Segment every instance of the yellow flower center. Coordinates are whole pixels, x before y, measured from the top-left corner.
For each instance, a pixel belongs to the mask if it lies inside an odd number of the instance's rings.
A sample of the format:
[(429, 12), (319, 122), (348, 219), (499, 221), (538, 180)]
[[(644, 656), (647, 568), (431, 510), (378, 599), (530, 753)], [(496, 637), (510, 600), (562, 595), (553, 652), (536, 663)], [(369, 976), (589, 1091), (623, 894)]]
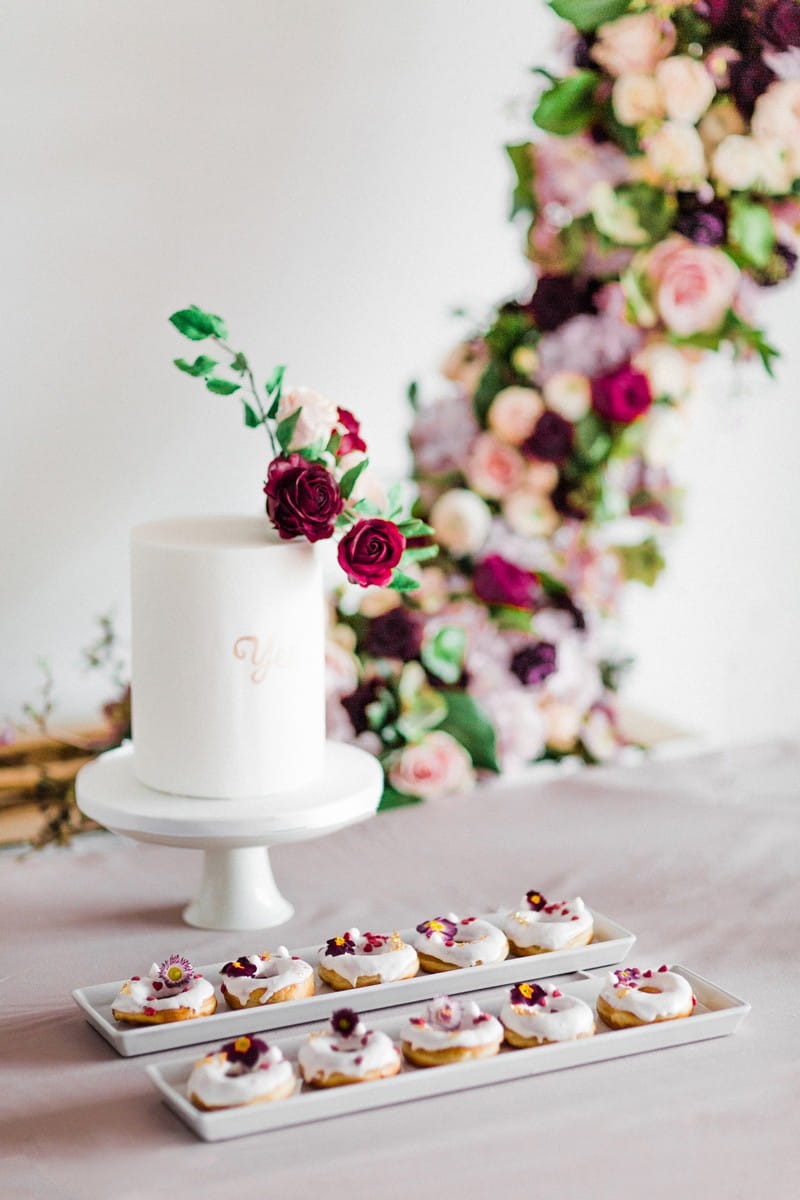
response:
[(249, 1037), (240, 1037), (234, 1041), (234, 1049), (240, 1053), (245, 1053), (250, 1049), (251, 1042)]
[(182, 978), (183, 972), (179, 966), (173, 966), (169, 968), (167, 974), (171, 981), (178, 981)]

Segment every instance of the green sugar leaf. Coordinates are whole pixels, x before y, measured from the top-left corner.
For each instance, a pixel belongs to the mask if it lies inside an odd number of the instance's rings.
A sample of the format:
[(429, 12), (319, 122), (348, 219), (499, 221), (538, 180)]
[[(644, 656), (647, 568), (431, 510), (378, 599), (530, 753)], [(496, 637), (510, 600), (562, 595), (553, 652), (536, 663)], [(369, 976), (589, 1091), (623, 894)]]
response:
[(383, 793), (379, 806), (379, 811), (386, 811), (404, 806), (417, 804), (421, 803), (421, 797), (416, 797), (405, 794), (386, 784)]
[(439, 547), (430, 545), (432, 546), (411, 547), (405, 550), (403, 554), (401, 562), (403, 563), (422, 562), (437, 557), (439, 553)]
[(411, 381), (407, 388), (407, 399), (412, 411), (416, 412), (419, 408), (419, 386), (417, 381)]
[(533, 148), (529, 142), (515, 145), (506, 145), (505, 150), (513, 166), (516, 176), (516, 181), (512, 197), (511, 218), (523, 211), (536, 213), (536, 202), (533, 190), (534, 170)]
[(248, 368), (248, 362), (245, 356), (241, 352), (237, 352), (231, 364), (231, 369), (239, 374), (244, 374)]
[(360, 476), (367, 466), (369, 460), (366, 458), (345, 472), (339, 483), (339, 489), (341, 494), (344, 499), (349, 499)]
[(215, 394), (222, 395), (229, 395), (234, 393), (239, 390), (241, 385), (226, 380), (214, 378), (206, 379), (206, 386), (209, 391)]
[(631, 0), (551, 0), (549, 5), (556, 15), (571, 23), (581, 32), (592, 32), (601, 24), (615, 20), (629, 9)]
[(363, 498), (352, 505), (352, 509), (359, 514), (365, 516), (380, 516), (381, 510), (379, 506), (367, 498)]
[(589, 127), (596, 118), (597, 112), (594, 96), (599, 77), (596, 72), (589, 70), (578, 70), (558, 82), (542, 94), (533, 115), (533, 120), (542, 130), (563, 136), (577, 133)]
[(428, 536), (434, 533), (433, 528), (418, 518), (410, 518), (399, 523), (398, 527), (401, 533), (407, 538), (421, 536)]
[(174, 364), (182, 371), (194, 377), (203, 377), (209, 375), (218, 364), (216, 360), (204, 355), (199, 355), (192, 364), (182, 358), (173, 359)]
[(276, 436), (279, 444), (282, 450), (288, 451), (295, 432), (296, 427), (300, 417), (302, 409), (298, 408), (286, 418), (278, 423), (276, 427)]
[(762, 203), (755, 203), (738, 195), (731, 201), (728, 234), (732, 245), (739, 250), (746, 262), (758, 268), (765, 268), (769, 262), (775, 246), (776, 240), (772, 219), (768, 210)]
[(407, 592), (417, 590), (420, 586), (418, 581), (410, 577), (399, 570), (395, 569), (391, 581), (387, 586), (391, 589), (400, 592)]
[(211, 335), (220, 338), (228, 338), (227, 330), (223, 321), (219, 316), (205, 312), (193, 304), (186, 309), (177, 311), (170, 316), (169, 320), (183, 335), (192, 340), (203, 340)]
[(243, 406), (244, 420), (246, 427), (255, 428), (262, 424), (262, 418), (256, 412), (247, 402), (243, 400)]

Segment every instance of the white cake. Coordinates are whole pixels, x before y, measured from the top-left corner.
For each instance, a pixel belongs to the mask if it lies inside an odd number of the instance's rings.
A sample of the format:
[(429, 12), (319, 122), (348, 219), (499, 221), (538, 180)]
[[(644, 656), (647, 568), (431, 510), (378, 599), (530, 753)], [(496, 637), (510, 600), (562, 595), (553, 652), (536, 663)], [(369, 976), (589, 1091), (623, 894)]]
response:
[(321, 564), (313, 546), (303, 541), (281, 541), (264, 517), (192, 517), (156, 521), (136, 527), (132, 534), (132, 675), (134, 770), (141, 782), (160, 791), (190, 796), (238, 799), (297, 789), (322, 774), (325, 741), (324, 688), (324, 603)]

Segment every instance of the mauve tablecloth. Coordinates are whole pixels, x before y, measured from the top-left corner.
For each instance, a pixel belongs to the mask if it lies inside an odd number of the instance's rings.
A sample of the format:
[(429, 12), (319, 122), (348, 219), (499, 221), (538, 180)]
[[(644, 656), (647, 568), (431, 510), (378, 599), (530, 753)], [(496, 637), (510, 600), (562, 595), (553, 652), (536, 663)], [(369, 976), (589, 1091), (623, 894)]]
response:
[[(274, 851), (276, 874), (299, 909), (292, 923), (268, 935), (208, 933), (186, 928), (179, 917), (199, 862), (191, 853), (98, 838), (74, 851), (0, 862), (0, 910), (3, 926), (0, 1122), (2, 1196), (79, 1200), (169, 1200), (257, 1197), (394, 1198), (524, 1196), (605, 1199), (639, 1193), (651, 1200), (797, 1197), (800, 1123), (799, 983), (800, 745), (769, 744), (629, 769), (599, 769), (544, 784), (488, 788), (465, 798), (399, 810), (335, 836)], [(68, 993), (74, 986), (123, 977), (176, 949), (207, 963), (279, 941), (299, 946), (353, 924), (378, 929), (405, 925), (444, 909), (463, 910), (513, 902), (530, 885), (558, 897), (577, 894), (639, 934), (631, 962), (680, 961), (753, 1003), (753, 1012), (735, 1036), (224, 1143), (200, 1144), (160, 1102), (138, 1059), (121, 1059), (83, 1022)]]

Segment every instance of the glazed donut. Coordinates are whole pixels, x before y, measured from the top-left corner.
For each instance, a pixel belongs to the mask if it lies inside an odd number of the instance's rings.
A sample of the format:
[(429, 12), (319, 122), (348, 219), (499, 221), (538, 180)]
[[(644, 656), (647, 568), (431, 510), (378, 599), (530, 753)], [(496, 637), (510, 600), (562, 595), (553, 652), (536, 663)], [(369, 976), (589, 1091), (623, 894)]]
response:
[(426, 1007), (422, 1015), (410, 1018), (402, 1034), (402, 1050), (405, 1058), (417, 1066), (426, 1067), (491, 1056), (498, 1053), (503, 1037), (503, 1027), (495, 1017), (482, 1011), (473, 1000), (462, 1001), (445, 996), (440, 996), (431, 1001)]
[(529, 1047), (590, 1037), (595, 1033), (594, 1012), (581, 998), (564, 994), (552, 985), (526, 982), (511, 988), (500, 1014), (500, 1019), (505, 1029), (505, 1041), (513, 1047)]
[(178, 1021), (210, 1015), (216, 1011), (217, 1001), (214, 989), (210, 982), (195, 972), (191, 964), (185, 957), (173, 954), (159, 964), (153, 963), (147, 976), (132, 976), (122, 987), (112, 1003), (112, 1013), (117, 1021), (133, 1024), (154, 1024)]
[(296, 956), (291, 956), (285, 946), (280, 946), (274, 955), (267, 951), (260, 955), (242, 956), (224, 965), (219, 972), (222, 977), (221, 990), (224, 1000), (230, 1009), (239, 1009), (277, 1003), (313, 995), (315, 991), (314, 969), (308, 963)]
[(282, 1099), (295, 1092), (296, 1079), (292, 1066), (284, 1058), (281, 1050), (252, 1035), (243, 1035), (224, 1045), (215, 1053), (209, 1054), (195, 1064), (187, 1085), (188, 1098), (198, 1109), (209, 1111)]
[(391, 1039), (384, 1032), (368, 1030), (357, 1013), (350, 1009), (343, 1008), (334, 1012), (328, 1026), (311, 1034), (299, 1050), (298, 1063), (301, 1074), (306, 1083), (314, 1087), (331, 1087), (380, 1079), (398, 1074), (402, 1057)]
[(650, 969), (643, 971), (633, 967), (610, 971), (597, 999), (597, 1012), (606, 1024), (616, 1029), (687, 1017), (692, 1014), (696, 1001), (690, 985), (684, 977), (672, 971), (664, 964), (656, 970)]
[(589, 944), (593, 936), (593, 918), (581, 898), (550, 903), (537, 890), (529, 890), (524, 897), (519, 910), (508, 913), (504, 921), (504, 928), (507, 935), (512, 955), (523, 956), (539, 954)]
[(409, 978), (419, 973), (419, 962), (416, 951), (402, 940), (396, 932), (389, 935), (379, 935), (368, 932), (362, 934), (354, 927), (341, 935), (330, 939), (318, 952), (318, 971), (321, 979), (334, 989), (341, 990), (367, 986)]
[(422, 969), (428, 972), (436, 972), (489, 964), (501, 961), (507, 957), (509, 948), (506, 936), (498, 927), (482, 919), (471, 917), (460, 919), (452, 913), (445, 917), (438, 917), (423, 922), (416, 926), (417, 936), (414, 942)]

